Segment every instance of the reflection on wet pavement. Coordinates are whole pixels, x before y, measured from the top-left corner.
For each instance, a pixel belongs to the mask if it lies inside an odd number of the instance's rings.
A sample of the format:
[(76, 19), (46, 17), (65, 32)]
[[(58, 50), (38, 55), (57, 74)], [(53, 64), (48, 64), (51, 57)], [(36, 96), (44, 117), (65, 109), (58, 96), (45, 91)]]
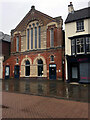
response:
[(42, 80), (16, 80), (18, 79), (14, 80), (13, 79), (9, 80), (3, 80), (2, 85), (3, 91), (11, 92), (20, 93), (30, 94), (34, 95), (38, 95), (52, 97), (60, 98), (70, 100), (80, 101), (84, 102), (88, 102), (88, 88), (90, 85), (79, 84), (79, 85), (72, 84), (66, 83), (59, 81)]

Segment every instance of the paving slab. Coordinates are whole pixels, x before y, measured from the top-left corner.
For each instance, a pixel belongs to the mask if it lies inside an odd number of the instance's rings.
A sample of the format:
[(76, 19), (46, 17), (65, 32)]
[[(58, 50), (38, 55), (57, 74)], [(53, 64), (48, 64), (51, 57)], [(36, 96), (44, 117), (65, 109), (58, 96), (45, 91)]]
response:
[(3, 107), (2, 112), (2, 117), (5, 118), (88, 118), (88, 109), (89, 103), (73, 101), (66, 100), (53, 98), (40, 96), (29, 95), (27, 94), (14, 93), (6, 92), (2, 92), (2, 105), (6, 107)]

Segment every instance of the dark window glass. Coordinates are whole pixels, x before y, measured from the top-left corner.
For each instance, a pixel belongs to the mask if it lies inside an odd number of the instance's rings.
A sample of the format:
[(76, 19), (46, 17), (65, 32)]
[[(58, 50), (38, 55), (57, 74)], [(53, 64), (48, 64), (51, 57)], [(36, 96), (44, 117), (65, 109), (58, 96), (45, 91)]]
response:
[(84, 30), (84, 21), (83, 20), (81, 21), (77, 21), (77, 31), (80, 31)]
[(19, 50), (19, 37), (17, 36), (16, 40), (17, 44), (17, 48), (16, 46), (17, 50), (16, 48), (17, 53)]
[(16, 63), (19, 63), (19, 59), (17, 57)]
[(30, 63), (28, 59), (26, 62), (26, 65), (30, 65)]
[(50, 31), (50, 47), (53, 47), (54, 45), (54, 32), (53, 27)]
[(90, 37), (87, 37), (86, 40), (86, 52), (90, 52)]
[(33, 49), (33, 28), (31, 28), (31, 49)]
[(39, 44), (38, 42), (39, 48), (41, 48), (41, 27), (39, 25), (39, 42), (38, 40)]
[(74, 38), (71, 42), (71, 45), (72, 55), (76, 54), (75, 53), (75, 40)]
[(80, 38), (76, 40), (76, 43), (77, 53), (80, 53), (85, 52), (85, 47), (84, 38)]
[(54, 57), (55, 56), (51, 55), (51, 61), (54, 61)]
[(40, 60), (38, 60), (38, 76), (42, 76), (43, 74), (43, 62), (40, 58)]
[(27, 31), (27, 50), (29, 50), (29, 28)]
[(37, 27), (35, 27), (35, 48), (37, 48)]

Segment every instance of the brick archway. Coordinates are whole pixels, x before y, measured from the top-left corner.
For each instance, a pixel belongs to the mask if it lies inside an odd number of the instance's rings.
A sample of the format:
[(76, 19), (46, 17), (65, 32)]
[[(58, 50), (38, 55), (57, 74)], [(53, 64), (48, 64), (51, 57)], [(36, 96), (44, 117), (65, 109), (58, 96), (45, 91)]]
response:
[(33, 64), (35, 68), (36, 76), (38, 76), (38, 64), (37, 63), (39, 59), (40, 61), (40, 58), (43, 62), (43, 76), (41, 77), (47, 77), (47, 67), (45, 58), (42, 56), (38, 56), (34, 59)]
[[(20, 77), (25, 77), (25, 61), (29, 60), (28, 61), (30, 62), (30, 66), (33, 66), (32, 65), (32, 60), (28, 57), (27, 57), (23, 59), (21, 63), (21, 72)], [(30, 71), (31, 71), (31, 67), (30, 67)]]

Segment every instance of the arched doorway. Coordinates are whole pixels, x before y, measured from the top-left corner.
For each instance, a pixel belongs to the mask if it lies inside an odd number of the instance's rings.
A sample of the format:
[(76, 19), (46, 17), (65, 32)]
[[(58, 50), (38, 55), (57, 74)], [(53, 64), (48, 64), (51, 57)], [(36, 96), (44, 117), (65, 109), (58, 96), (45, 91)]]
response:
[(30, 76), (30, 64), (29, 60), (26, 60), (25, 63), (25, 76)]
[(14, 78), (19, 78), (19, 74), (20, 66), (19, 65), (15, 65), (14, 70)]
[(43, 62), (40, 58), (37, 62), (38, 62), (38, 76), (43, 76)]

